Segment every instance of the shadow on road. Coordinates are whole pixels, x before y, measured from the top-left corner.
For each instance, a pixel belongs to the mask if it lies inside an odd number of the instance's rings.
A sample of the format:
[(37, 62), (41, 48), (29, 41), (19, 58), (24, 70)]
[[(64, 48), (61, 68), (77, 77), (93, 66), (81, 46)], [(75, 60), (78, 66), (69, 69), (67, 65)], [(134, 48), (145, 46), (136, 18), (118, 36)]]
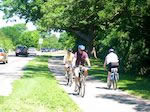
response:
[(98, 89), (105, 89), (110, 90), (106, 87), (95, 87)]
[(145, 102), (145, 101), (136, 100), (136, 98), (134, 98), (128, 95), (118, 95), (110, 94), (106, 94), (104, 95), (97, 95), (96, 98), (100, 98), (109, 99), (110, 101), (110, 99), (118, 102), (124, 104), (132, 105), (136, 105), (134, 109), (138, 112), (150, 112), (150, 104)]
[[(36, 62), (33, 63), (35, 64), (30, 64), (26, 67), (23, 69), (24, 73), (23, 79), (30, 78), (41, 77), (45, 77), (49, 78), (50, 77), (54, 77), (52, 75), (48, 75), (47, 72), (49, 72), (48, 66), (47, 61), (48, 63), (48, 58), (50, 58), (50, 56), (39, 56), (39, 58), (36, 58)], [(41, 62), (43, 63), (40, 63)]]

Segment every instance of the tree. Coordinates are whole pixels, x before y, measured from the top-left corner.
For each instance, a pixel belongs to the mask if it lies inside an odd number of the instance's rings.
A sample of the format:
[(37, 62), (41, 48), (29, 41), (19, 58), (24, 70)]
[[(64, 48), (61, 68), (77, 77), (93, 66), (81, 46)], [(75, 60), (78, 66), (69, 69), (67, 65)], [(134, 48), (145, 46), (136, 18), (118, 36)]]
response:
[(33, 0), (35, 1), (28, 0), (24, 1), (20, 0), (2, 0), (1, 10), (5, 11), (7, 17), (13, 16), (13, 14), (21, 15), (19, 17), (23, 17), (28, 20), (34, 21), (38, 26), (40, 30), (45, 31), (56, 30), (60, 31), (64, 30), (73, 36), (77, 37), (75, 43), (83, 43), (88, 46), (89, 51), (91, 51), (93, 45), (99, 50), (100, 54), (103, 58), (107, 51), (110, 47), (114, 47), (121, 58), (121, 65), (124, 71), (131, 71), (142, 74), (150, 74), (150, 64), (149, 66), (150, 58), (150, 47), (149, 49), (150, 43), (149, 33), (150, 31), (150, 25), (148, 24), (150, 21), (150, 0)]
[(45, 37), (43, 43), (42, 47), (47, 48), (58, 48), (58, 49), (62, 47), (61, 43), (59, 43), (57, 37), (54, 35), (52, 35), (50, 36), (46, 38)]
[(24, 32), (20, 37), (19, 40), (19, 44), (24, 45), (28, 47), (36, 47), (37, 49), (38, 45), (38, 41), (40, 37), (40, 35), (38, 31), (26, 31), (28, 32)]
[(7, 37), (5, 36), (7, 35), (2, 34), (4, 33), (0, 31), (0, 47), (1, 47), (7, 50), (12, 49), (13, 49), (13, 44), (11, 39)]
[(53, 29), (56, 30), (65, 30), (74, 34), (78, 37), (82, 39), (84, 41), (89, 45), (89, 49), (93, 49), (92, 48), (93, 41), (97, 34), (97, 33), (101, 28), (99, 25), (99, 17), (97, 13), (99, 10), (103, 8), (103, 1), (93, 0), (85, 0), (87, 1), (79, 0), (63, 0), (65, 1), (59, 0), (51, 0), (49, 1), (45, 0), (25, 1), (17, 0), (19, 1), (11, 0), (6, 0), (2, 2), (2, 8), (0, 9), (4, 10), (7, 18), (12, 16), (14, 14), (20, 15), (21, 19), (23, 17), (28, 20), (34, 21), (39, 23), (38, 24), (40, 29), (45, 31)]
[(67, 49), (68, 48), (72, 48), (72, 50), (75, 46), (75, 44), (76, 40), (75, 37), (74, 37), (70, 35), (66, 32), (62, 32), (64, 33), (61, 33), (59, 40), (59, 41), (62, 45), (62, 48)]
[(12, 40), (13, 40), (13, 45), (15, 46), (20, 43), (17, 43), (20, 41), (18, 41), (20, 37), (23, 32), (27, 31), (26, 25), (24, 24), (17, 24), (13, 26), (9, 26), (1, 28), (0, 31), (2, 31), (6, 36)]

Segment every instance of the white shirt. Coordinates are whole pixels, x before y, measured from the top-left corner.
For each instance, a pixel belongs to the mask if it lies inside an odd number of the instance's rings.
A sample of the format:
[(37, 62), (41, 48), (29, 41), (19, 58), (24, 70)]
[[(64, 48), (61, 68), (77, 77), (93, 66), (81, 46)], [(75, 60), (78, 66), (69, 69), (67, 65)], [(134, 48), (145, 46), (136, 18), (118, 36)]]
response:
[(112, 52), (108, 54), (105, 59), (106, 63), (107, 64), (115, 62), (119, 62), (118, 56), (114, 53)]

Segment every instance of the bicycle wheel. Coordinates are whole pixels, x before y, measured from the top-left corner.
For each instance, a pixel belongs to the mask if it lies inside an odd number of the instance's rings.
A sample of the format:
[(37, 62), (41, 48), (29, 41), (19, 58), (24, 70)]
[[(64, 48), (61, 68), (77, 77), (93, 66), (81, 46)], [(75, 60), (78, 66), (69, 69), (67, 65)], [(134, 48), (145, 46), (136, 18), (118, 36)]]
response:
[(112, 88), (111, 87), (111, 83), (108, 85), (108, 89)]
[(83, 76), (80, 83), (80, 93), (81, 97), (84, 97), (85, 95), (85, 80)]
[(78, 96), (80, 93), (80, 84), (78, 87), (77, 84), (75, 88), (78, 90), (76, 91)]
[(69, 75), (68, 71), (66, 75), (67, 81), (67, 85), (69, 85)]
[(69, 79), (68, 83), (70, 84), (67, 84), (71, 87), (73, 82), (72, 75), (73, 74), (70, 74), (68, 79)]
[(116, 90), (117, 88), (117, 84), (116, 75), (114, 75), (113, 85), (113, 89)]

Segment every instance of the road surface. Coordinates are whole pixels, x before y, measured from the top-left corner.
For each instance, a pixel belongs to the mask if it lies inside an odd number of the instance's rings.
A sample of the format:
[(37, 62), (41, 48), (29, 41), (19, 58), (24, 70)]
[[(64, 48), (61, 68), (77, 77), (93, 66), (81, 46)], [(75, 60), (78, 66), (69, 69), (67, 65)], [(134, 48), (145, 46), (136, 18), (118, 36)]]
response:
[(106, 83), (104, 83), (92, 77), (88, 77), (87, 81), (86, 82), (86, 93), (84, 98), (82, 98), (74, 93), (74, 87), (70, 87), (66, 86), (66, 80), (64, 74), (64, 70), (62, 58), (63, 58), (59, 53), (59, 56), (56, 55), (49, 59), (49, 67), (50, 69), (54, 74), (60, 85), (68, 94), (76, 103), (80, 107), (83, 112), (150, 112), (150, 101), (139, 99), (135, 97), (128, 95), (127, 93), (120, 90), (110, 90), (106, 89)]
[(7, 95), (11, 94), (12, 90), (12, 85), (13, 81), (18, 79), (23, 75), (22, 71), (25, 66), (27, 63), (29, 61), (33, 59), (33, 57), (17, 57), (13, 55), (12, 55), (8, 57), (8, 64), (1, 64), (0, 62), (0, 96), (9, 96)]

